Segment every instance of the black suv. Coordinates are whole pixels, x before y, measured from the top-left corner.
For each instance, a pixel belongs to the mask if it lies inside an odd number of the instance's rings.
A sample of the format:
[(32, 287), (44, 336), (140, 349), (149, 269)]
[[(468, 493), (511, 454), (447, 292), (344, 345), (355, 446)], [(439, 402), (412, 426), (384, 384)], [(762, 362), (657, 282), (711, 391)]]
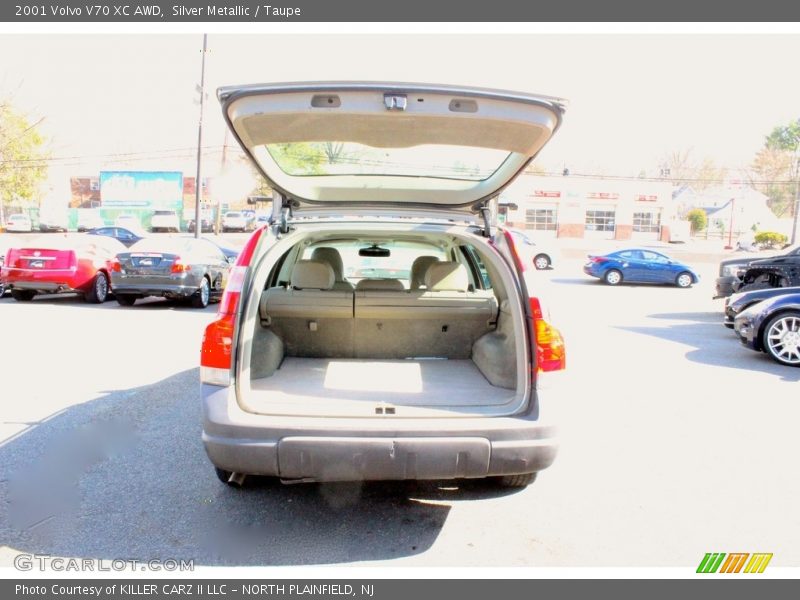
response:
[(766, 258), (745, 257), (725, 260), (720, 263), (719, 276), (716, 281), (716, 293), (715, 298), (729, 297), (732, 293), (767, 288), (796, 286), (800, 285), (800, 245), (788, 249), (782, 254)]

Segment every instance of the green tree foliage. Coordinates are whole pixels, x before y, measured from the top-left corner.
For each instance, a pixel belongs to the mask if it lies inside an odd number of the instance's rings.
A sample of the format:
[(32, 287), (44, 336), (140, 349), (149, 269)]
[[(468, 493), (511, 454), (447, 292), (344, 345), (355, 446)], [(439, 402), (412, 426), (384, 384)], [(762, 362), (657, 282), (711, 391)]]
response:
[(800, 119), (785, 125), (776, 126), (765, 138), (764, 145), (756, 155), (750, 169), (753, 186), (769, 198), (768, 203), (773, 212), (778, 216), (787, 216), (793, 214), (796, 183), (800, 174)]
[(10, 102), (0, 99), (0, 200), (5, 205), (20, 202), (31, 202), (37, 199), (39, 187), (47, 173), (47, 154), (44, 147), (45, 139), (36, 129), (41, 121), (32, 123), (22, 114), (13, 108)]
[(783, 234), (775, 232), (759, 232), (754, 237), (755, 243), (760, 245), (765, 248), (781, 247), (788, 242), (788, 237)]
[(694, 234), (707, 228), (707, 215), (702, 209), (696, 208), (691, 210), (687, 213), (686, 218), (691, 224), (691, 229)]

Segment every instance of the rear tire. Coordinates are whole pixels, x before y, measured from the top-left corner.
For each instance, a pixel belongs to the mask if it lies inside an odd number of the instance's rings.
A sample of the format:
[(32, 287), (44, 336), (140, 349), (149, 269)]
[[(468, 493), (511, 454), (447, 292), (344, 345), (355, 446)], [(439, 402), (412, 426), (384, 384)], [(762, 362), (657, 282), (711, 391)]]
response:
[(200, 287), (191, 298), (192, 307), (202, 309), (208, 306), (210, 299), (210, 284), (208, 278), (204, 276)]
[(133, 306), (137, 298), (136, 296), (129, 294), (115, 294), (115, 297), (120, 306)]
[(104, 272), (99, 271), (95, 276), (88, 291), (84, 297), (85, 301), (91, 303), (104, 303), (108, 296), (109, 288), (108, 279)]
[(613, 286), (619, 285), (623, 280), (623, 275), (619, 270), (615, 269), (611, 269), (604, 274), (603, 279), (606, 284)]
[(550, 268), (551, 264), (551, 260), (549, 256), (545, 254), (540, 254), (535, 257), (533, 261), (535, 266), (537, 270), (545, 270)]
[(522, 474), (506, 475), (499, 477), (497, 481), (499, 486), (506, 488), (523, 488), (533, 483), (537, 476), (537, 472)]
[(12, 290), (11, 292), (12, 298), (16, 301), (23, 302), (27, 302), (32, 300), (36, 294), (36, 292), (31, 290)]

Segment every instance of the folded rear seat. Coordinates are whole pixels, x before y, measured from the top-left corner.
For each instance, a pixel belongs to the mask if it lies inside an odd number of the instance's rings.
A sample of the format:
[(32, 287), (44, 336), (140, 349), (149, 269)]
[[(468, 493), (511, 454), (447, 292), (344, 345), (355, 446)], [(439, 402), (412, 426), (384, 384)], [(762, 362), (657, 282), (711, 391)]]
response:
[(435, 262), (427, 268), (424, 279), (426, 289), (403, 291), (363, 290), (357, 285), (354, 302), (355, 329), (354, 334), (354, 350), (356, 358), (418, 358), (429, 357), (462, 359), (470, 357), (473, 342), (496, 327), (498, 308), (497, 300), (491, 291), (470, 291), (468, 273), (464, 266), (456, 262)]
[(276, 287), (265, 290), (261, 295), (260, 308), (261, 325), (269, 328), (282, 339), (288, 356), (321, 358), (354, 357), (353, 291), (333, 290), (335, 277), (332, 267), (327, 262), (312, 260), (302, 260), (297, 262), (292, 272), (290, 287)]

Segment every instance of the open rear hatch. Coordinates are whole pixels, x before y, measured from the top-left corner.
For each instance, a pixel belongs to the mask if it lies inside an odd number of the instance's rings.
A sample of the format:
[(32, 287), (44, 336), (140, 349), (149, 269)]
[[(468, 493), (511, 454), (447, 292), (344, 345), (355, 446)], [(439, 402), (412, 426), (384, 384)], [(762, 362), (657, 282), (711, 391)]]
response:
[(473, 220), (487, 201), (510, 183), (541, 150), (560, 124), (566, 102), (557, 98), (493, 90), (414, 84), (354, 83), (297, 83), (223, 87), (217, 92), (231, 131), (274, 190), (290, 202), (293, 215), (313, 216), (339, 213), (367, 215), (403, 212), (454, 217), (456, 213)]

